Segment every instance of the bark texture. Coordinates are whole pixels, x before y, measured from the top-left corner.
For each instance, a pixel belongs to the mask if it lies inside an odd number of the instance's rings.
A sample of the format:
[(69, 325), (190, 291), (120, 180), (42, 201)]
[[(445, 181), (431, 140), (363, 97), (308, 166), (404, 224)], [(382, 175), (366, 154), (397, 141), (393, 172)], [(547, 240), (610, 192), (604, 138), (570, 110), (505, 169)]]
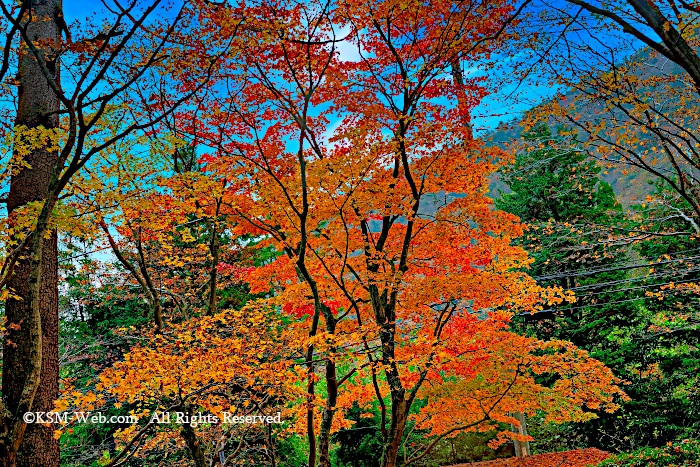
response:
[[(24, 298), (28, 296), (30, 271), (29, 244), (15, 266), (8, 285), (20, 299), (8, 298), (5, 307), (8, 326), (8, 331), (5, 338), (2, 381), (3, 399), (10, 413), (20, 417), (18, 406), (32, 363), (31, 342), (29, 324), (31, 317), (30, 304)], [(57, 236), (55, 231), (49, 231), (43, 241), (39, 295), (42, 342), (40, 382), (30, 411), (48, 412), (53, 409), (54, 402), (58, 397), (58, 315)], [(55, 128), (58, 124), (56, 112), (59, 107), (58, 98), (49, 86), (46, 78), (32, 52), (23, 43), (19, 59), (19, 94), (17, 124), (29, 127)], [(13, 170), (7, 204), (10, 221), (22, 215), (16, 211), (28, 203), (46, 199), (52, 174), (58, 159), (58, 153), (39, 149), (31, 152), (25, 160), (31, 167)], [(61, 0), (34, 0), (31, 21), (26, 25), (29, 38), (45, 56), (47, 69), (57, 77), (58, 67), (51, 50), (60, 41), (60, 32), (57, 20), (61, 9)], [(55, 427), (38, 424), (28, 424), (16, 456), (16, 467), (59, 467), (59, 445), (53, 434)], [(12, 461), (3, 461), (3, 465), (13, 465)]]
[[(204, 452), (195, 432), (191, 425), (184, 423), (181, 428), (181, 433), (186, 443), (196, 467), (207, 467), (207, 464)], [(192, 417), (192, 412), (189, 407), (185, 409), (188, 416)]]

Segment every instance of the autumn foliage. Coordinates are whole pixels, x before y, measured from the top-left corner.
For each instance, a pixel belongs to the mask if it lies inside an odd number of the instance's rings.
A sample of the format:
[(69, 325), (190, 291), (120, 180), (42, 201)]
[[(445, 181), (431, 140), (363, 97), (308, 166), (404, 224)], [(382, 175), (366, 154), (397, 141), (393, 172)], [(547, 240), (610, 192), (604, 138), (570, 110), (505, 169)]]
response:
[[(392, 0), (380, 3), (294, 4), (262, 3), (250, 9), (244, 26), (235, 20), (236, 9), (212, 9), (207, 20), (226, 31), (237, 30), (241, 48), (217, 70), (216, 83), (199, 97), (196, 122), (179, 112), (164, 129), (173, 137), (160, 143), (160, 150), (183, 154), (196, 143), (209, 149), (183, 171), (175, 157), (172, 176), (154, 178), (152, 192), (136, 192), (113, 214), (99, 218), (100, 228), (133, 282), (139, 284), (154, 312), (157, 334), (103, 374), (87, 397), (140, 406), (141, 416), (172, 406), (214, 413), (239, 406), (254, 411), (280, 410), (285, 414), (287, 434), (297, 433), (309, 439), (309, 464), (329, 465), (330, 435), (353, 424), (343, 414), (353, 406), (380, 407), (384, 465), (394, 466), (408, 423), (435, 441), (407, 454), (406, 463), (418, 462), (438, 440), (466, 430), (490, 430), (516, 423), (510, 413), (543, 411), (555, 422), (587, 420), (598, 410), (615, 410), (616, 379), (598, 362), (566, 342), (543, 342), (507, 331), (512, 313), (534, 311), (549, 303), (572, 299), (559, 290), (539, 288), (526, 274), (527, 254), (510, 243), (523, 232), (516, 217), (496, 210), (486, 195), (489, 175), (509, 156), (473, 137), (471, 111), (493, 86), (478, 76), (464, 76), (462, 66), (490, 61), (493, 51), (508, 40), (515, 7), (507, 2), (476, 2), (461, 6), (438, 0), (426, 5)], [(198, 277), (206, 287), (233, 277), (262, 298), (237, 312), (226, 309), (215, 315), (221, 302), (192, 295)], [(227, 443), (214, 425), (182, 432), (182, 441), (197, 459), (207, 454), (211, 440)], [(252, 250), (277, 252), (262, 264), (224, 260), (246, 243)], [(174, 432), (162, 429), (141, 447), (140, 456)], [(162, 296), (172, 296), (178, 312), (160, 319)], [(139, 429), (132, 427), (118, 434), (125, 452)], [(335, 43), (343, 40), (357, 51), (352, 60), (341, 55)], [(63, 404), (80, 406), (85, 397), (70, 391)], [(502, 443), (514, 435), (506, 429), (493, 443)], [(229, 239), (219, 252), (211, 247), (225, 235)], [(134, 186), (122, 169), (117, 177)]]
[[(139, 113), (160, 115), (150, 129), (94, 154), (90, 169), (76, 174), (66, 185), (73, 193), (63, 209), (81, 219), (64, 231), (114, 255), (113, 275), (97, 279), (114, 286), (123, 302), (143, 300), (150, 325), (116, 330), (126, 350), (108, 367), (87, 379), (65, 378), (58, 410), (120, 410), (140, 420), (113, 433), (115, 449), (99, 461), (110, 466), (160, 457), (184, 465), (183, 451), (199, 467), (214, 465), (225, 451), (224, 462), (275, 463), (275, 442), (284, 438), (303, 439), (309, 466), (330, 467), (334, 435), (354, 425), (349, 410), (378, 411), (382, 467), (411, 464), (418, 464), (438, 442), (466, 431), (495, 432), (492, 447), (521, 437), (512, 431), (513, 413), (545, 413), (547, 422), (586, 422), (598, 411), (614, 411), (624, 395), (611, 371), (584, 351), (563, 340), (545, 341), (511, 332), (511, 318), (575, 299), (560, 287), (542, 288), (526, 272), (532, 259), (514, 242), (524, 231), (518, 217), (496, 209), (488, 195), (490, 176), (512, 156), (480, 140), (474, 127), (473, 109), (500, 87), (478, 71), (497, 63), (499, 53), (516, 43), (519, 6), (511, 1), (408, 0), (309, 2), (266, 1), (241, 3), (191, 2), (193, 48), (211, 39), (218, 53), (206, 60), (184, 46), (168, 48), (170, 83), (160, 94), (133, 92)], [(153, 422), (153, 415), (166, 412), (256, 415), (282, 414), (280, 426), (226, 426), (222, 423), (178, 424)], [(100, 130), (109, 133), (122, 125), (119, 112), (102, 117)], [(405, 444), (408, 431), (423, 432), (427, 442), (419, 446)], [(77, 427), (68, 423), (55, 434), (61, 438)], [(182, 70), (205, 68), (207, 80)], [(175, 35), (183, 45), (191, 39)]]
[(596, 465), (610, 457), (610, 454), (594, 448), (587, 448), (589, 449), (534, 455), (526, 459), (515, 459), (515, 458), (482, 462), (467, 464), (458, 467), (465, 467), (469, 466), (478, 467), (586, 467)]

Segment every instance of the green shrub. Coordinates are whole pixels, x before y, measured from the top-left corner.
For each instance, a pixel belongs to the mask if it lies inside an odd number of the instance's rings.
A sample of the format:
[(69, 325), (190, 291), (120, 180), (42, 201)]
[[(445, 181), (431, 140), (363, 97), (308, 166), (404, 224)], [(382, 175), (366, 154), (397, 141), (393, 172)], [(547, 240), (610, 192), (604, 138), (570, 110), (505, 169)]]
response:
[(613, 457), (599, 464), (598, 467), (696, 467), (700, 466), (700, 441), (687, 439), (679, 442), (672, 443), (660, 448), (644, 448), (628, 453), (621, 454)]

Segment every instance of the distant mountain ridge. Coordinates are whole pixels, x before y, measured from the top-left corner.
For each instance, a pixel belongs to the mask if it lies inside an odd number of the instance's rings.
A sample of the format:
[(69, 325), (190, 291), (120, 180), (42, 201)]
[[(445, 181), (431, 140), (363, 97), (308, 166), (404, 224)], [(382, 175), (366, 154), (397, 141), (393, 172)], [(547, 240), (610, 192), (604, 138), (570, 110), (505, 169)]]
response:
[[(641, 169), (623, 164), (617, 164), (610, 168), (604, 167), (600, 177), (611, 185), (620, 203), (625, 207), (642, 202), (655, 188), (649, 183), (655, 179), (653, 175)], [(682, 72), (679, 66), (669, 64), (651, 56), (647, 48), (641, 50), (632, 56), (632, 60), (643, 60), (646, 66), (640, 71), (640, 76), (646, 78), (656, 76), (661, 76), (663, 67), (667, 73), (674, 74)], [(495, 131), (485, 138), (491, 143), (505, 147), (504, 143), (508, 143), (508, 147), (512, 148), (514, 143), (519, 141), (522, 136), (521, 119), (500, 124)], [(499, 190), (507, 192), (507, 187), (495, 176), (491, 185), (491, 197), (499, 197)], [(578, 109), (572, 117), (587, 121), (586, 117), (591, 114), (591, 110), (587, 107)], [(572, 102), (579, 93), (575, 90), (564, 94), (563, 103)], [(585, 141), (581, 143), (585, 145)]]
[[(600, 175), (601, 179), (605, 181), (611, 185), (619, 202), (626, 208), (631, 205), (640, 203), (654, 190), (650, 183), (654, 179), (653, 175), (641, 169), (620, 164), (609, 168), (604, 168)], [(522, 136), (521, 122), (517, 121), (500, 125), (495, 132), (489, 136), (489, 140), (498, 145), (505, 147), (504, 143), (509, 143), (508, 147), (512, 148), (514, 142), (519, 141)], [(499, 197), (499, 191), (508, 192), (507, 186), (500, 180), (497, 173), (493, 178), (490, 187), (491, 198)]]

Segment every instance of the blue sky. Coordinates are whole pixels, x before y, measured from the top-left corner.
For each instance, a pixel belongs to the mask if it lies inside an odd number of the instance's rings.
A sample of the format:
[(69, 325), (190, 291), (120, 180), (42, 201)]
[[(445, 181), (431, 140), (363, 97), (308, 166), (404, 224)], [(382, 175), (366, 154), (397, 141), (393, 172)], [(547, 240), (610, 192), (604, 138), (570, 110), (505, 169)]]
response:
[[(480, 133), (488, 133), (496, 128), (499, 123), (512, 120), (539, 103), (555, 94), (556, 89), (543, 86), (538, 86), (533, 83), (520, 87), (517, 98), (512, 97), (506, 101), (505, 97), (514, 89), (515, 85), (507, 86), (498, 93), (486, 97), (481, 104), (474, 110), (474, 127)], [(103, 16), (104, 8), (101, 1), (94, 0), (89, 1), (70, 1), (64, 2), (64, 13), (68, 24), (74, 23), (72, 29), (73, 34), (79, 34), (79, 24), (87, 18)], [(343, 59), (358, 60), (359, 54), (354, 45), (347, 42), (336, 44)], [(498, 71), (492, 70), (486, 72), (492, 80), (503, 80), (505, 76), (499, 76)], [(348, 33), (342, 29), (337, 32), (337, 37), (342, 37)], [(173, 5), (172, 0), (164, 3)], [(143, 2), (145, 7), (151, 2)], [(176, 0), (174, 4), (181, 4)]]
[(68, 1), (63, 4), (64, 15), (68, 24), (69, 24), (75, 20), (83, 20), (87, 17), (92, 16), (95, 11), (103, 8), (103, 6), (100, 2), (93, 0), (89, 1)]

